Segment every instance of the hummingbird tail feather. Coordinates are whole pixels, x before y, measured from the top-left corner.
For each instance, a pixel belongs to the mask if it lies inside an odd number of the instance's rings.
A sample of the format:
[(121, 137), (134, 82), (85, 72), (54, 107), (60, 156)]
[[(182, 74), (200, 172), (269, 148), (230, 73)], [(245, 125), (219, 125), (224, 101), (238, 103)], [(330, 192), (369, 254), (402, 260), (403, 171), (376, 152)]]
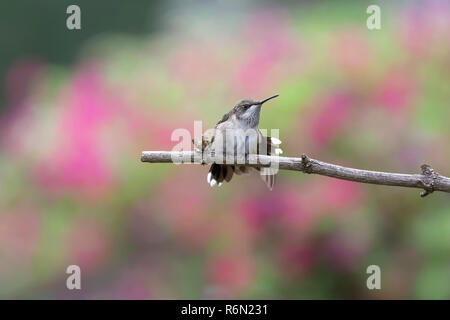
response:
[(210, 168), (207, 178), (208, 185), (209, 183), (211, 187), (212, 187), (217, 184), (220, 186), (224, 181), (229, 182), (232, 178), (235, 168), (235, 166), (233, 165), (219, 164), (213, 163)]
[(250, 171), (251, 167), (249, 167), (241, 165), (242, 166), (233, 166), (234, 168), (234, 170), (237, 175), (246, 174), (250, 174)]

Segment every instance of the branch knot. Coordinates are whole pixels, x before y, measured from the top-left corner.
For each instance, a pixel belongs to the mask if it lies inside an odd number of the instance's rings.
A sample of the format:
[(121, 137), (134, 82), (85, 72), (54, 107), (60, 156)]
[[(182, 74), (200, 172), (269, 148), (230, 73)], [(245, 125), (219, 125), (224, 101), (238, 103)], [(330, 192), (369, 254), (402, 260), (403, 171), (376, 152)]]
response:
[(438, 177), (439, 176), (437, 172), (430, 166), (424, 163), (421, 167), (423, 178), (420, 180), (423, 188), (425, 190), (421, 193), (421, 197), (424, 197), (434, 192), (435, 181)]
[(302, 154), (301, 159), (302, 164), (304, 168), (303, 172), (310, 174), (312, 173), (312, 162), (310, 158), (305, 154)]

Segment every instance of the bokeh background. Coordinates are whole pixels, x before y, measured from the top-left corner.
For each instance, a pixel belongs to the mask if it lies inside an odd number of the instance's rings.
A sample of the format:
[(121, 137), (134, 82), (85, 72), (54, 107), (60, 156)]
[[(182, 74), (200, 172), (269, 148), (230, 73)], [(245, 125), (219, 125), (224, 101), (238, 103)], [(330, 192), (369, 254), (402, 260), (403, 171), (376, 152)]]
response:
[[(227, 298), (283, 299), (344, 298), (381, 299), (385, 298), (450, 299), (450, 197), (442, 192), (420, 199), (420, 190), (366, 185), (292, 172), (279, 172), (274, 190), (269, 192), (257, 175), (236, 177), (228, 184), (211, 189), (206, 182), (207, 167), (192, 165), (148, 164), (140, 163), (141, 150), (171, 150), (177, 142), (171, 141), (172, 130), (183, 127), (192, 132), (194, 120), (203, 120), (205, 129), (213, 126), (240, 98), (263, 98), (278, 92), (281, 96), (262, 109), (261, 128), (279, 129), (285, 155), (298, 156), (304, 152), (312, 157), (351, 167), (417, 174), (425, 161), (444, 175), (450, 175), (450, 4), (446, 1), (310, 1), (77, 1), (19, 0), (0, 3), (0, 74), (1, 78), (0, 115), (0, 298), (122, 299)], [(73, 3), (80, 5), (82, 30), (69, 32), (66, 27), (66, 7)], [(73, 264), (82, 267), (82, 290), (66, 290), (66, 267)], [(366, 9), (371, 3), (381, 6), (382, 30), (371, 31), (366, 28)], [(382, 290), (366, 289), (366, 267), (379, 264), (382, 274)]]

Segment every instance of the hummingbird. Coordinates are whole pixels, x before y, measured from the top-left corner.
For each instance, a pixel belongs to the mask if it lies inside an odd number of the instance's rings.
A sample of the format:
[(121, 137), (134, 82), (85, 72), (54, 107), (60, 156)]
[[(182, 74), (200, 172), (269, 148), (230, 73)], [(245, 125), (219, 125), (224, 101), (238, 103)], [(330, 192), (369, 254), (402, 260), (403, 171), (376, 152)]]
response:
[[(265, 137), (258, 128), (262, 105), (272, 99), (278, 97), (277, 94), (262, 100), (244, 99), (236, 103), (234, 107), (227, 113), (222, 118), (215, 126), (214, 130), (208, 130), (202, 137), (202, 141), (192, 140), (196, 152), (213, 151), (217, 154), (221, 152), (225, 153), (244, 154), (254, 154), (277, 155), (282, 154), (282, 150), (278, 146), (282, 143), (278, 138), (272, 137)], [(232, 179), (233, 175), (249, 174), (251, 167), (237, 164), (225, 164), (213, 163), (207, 175), (207, 182), (212, 188), (216, 185), (221, 186), (224, 181), (228, 182)], [(275, 180), (276, 171), (268, 167), (254, 167), (260, 174), (267, 187), (272, 190)], [(249, 136), (248, 131), (256, 133)], [(231, 135), (233, 141), (227, 140)]]

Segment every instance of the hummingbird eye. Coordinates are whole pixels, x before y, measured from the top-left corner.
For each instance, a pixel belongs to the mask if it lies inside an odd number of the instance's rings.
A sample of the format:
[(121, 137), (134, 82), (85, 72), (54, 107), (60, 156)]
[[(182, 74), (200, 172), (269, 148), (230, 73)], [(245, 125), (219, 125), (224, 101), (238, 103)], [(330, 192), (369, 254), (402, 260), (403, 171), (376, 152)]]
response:
[(243, 107), (246, 109), (247, 109), (252, 105), (250, 104), (245, 104)]

